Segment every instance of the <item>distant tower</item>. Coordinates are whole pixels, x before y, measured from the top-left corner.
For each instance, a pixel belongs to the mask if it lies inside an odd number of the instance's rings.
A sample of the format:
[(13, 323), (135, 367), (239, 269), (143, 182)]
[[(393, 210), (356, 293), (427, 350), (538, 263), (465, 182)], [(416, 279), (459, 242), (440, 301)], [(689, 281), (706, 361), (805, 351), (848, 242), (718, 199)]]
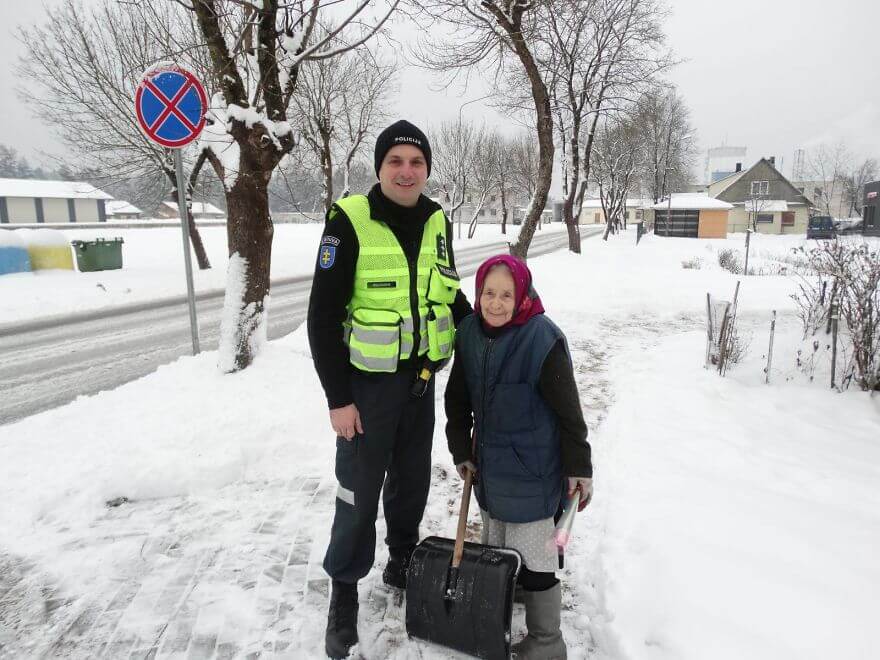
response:
[(794, 157), (792, 171), (792, 181), (801, 181), (804, 179), (805, 169), (805, 150), (799, 148), (794, 151)]
[(721, 146), (707, 149), (704, 175), (706, 183), (712, 183), (735, 172), (737, 163), (746, 163), (747, 147), (725, 146)]

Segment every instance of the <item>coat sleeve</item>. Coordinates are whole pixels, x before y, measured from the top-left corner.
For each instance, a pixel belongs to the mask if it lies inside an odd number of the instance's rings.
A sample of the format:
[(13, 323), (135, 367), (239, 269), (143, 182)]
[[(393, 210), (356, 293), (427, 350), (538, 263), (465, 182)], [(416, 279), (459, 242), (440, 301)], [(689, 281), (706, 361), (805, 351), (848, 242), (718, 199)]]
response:
[(351, 371), (348, 348), (344, 341), (343, 322), (347, 316), (346, 308), (352, 296), (355, 271), (359, 250), (357, 237), (351, 222), (344, 212), (333, 207), (328, 215), (319, 245), (308, 309), (307, 324), (309, 342), (315, 366), (330, 409), (342, 407), (353, 402), (350, 381)]
[(453, 362), (445, 394), (445, 408), (447, 419), (446, 430), (448, 446), (450, 452), (456, 465), (468, 460), (473, 460), (471, 433), (473, 425), (472, 405), (460, 358), (456, 357)]
[(563, 475), (567, 477), (592, 477), (591, 447), (587, 440), (588, 430), (584, 419), (572, 365), (564, 342), (561, 338), (549, 352), (543, 363), (539, 381), (539, 390), (542, 397), (558, 417), (559, 425)]

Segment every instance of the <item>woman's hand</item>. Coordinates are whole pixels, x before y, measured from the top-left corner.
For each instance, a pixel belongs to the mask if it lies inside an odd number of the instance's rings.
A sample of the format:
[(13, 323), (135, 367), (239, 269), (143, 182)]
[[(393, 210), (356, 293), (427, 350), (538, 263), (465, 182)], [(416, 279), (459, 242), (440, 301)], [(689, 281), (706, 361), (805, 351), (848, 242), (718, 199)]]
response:
[(576, 490), (580, 492), (580, 497), (578, 511), (582, 511), (588, 505), (592, 498), (593, 492), (593, 487), (592, 478), (578, 477), (568, 477), (568, 497), (570, 498)]
[(472, 461), (468, 460), (463, 462), (456, 465), (456, 470), (461, 479), (464, 480), (466, 477), (466, 471), (469, 470), (474, 476), (476, 473), (476, 467)]

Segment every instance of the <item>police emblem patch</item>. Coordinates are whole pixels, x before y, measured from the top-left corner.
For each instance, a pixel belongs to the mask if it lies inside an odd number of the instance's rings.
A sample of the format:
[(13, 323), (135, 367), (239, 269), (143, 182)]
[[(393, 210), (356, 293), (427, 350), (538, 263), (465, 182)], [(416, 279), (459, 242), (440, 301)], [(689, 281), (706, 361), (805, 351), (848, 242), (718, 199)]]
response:
[(319, 266), (323, 269), (328, 269), (332, 267), (335, 261), (336, 250), (336, 246), (323, 245), (319, 252)]

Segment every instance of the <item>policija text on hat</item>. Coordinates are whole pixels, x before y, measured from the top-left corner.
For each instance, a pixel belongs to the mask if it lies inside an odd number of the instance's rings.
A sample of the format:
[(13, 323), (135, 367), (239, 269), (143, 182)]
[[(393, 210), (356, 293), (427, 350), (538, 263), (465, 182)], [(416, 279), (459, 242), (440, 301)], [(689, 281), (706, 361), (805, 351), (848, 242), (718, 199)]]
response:
[(325, 644), (328, 657), (343, 658), (357, 641), (358, 581), (367, 575), (374, 562), (379, 492), (383, 493), (389, 559), (382, 574), (385, 584), (405, 589), (407, 566), (417, 541), (429, 490), (431, 471), (431, 449), (435, 419), (434, 379), (429, 376), (452, 356), (455, 324), (473, 311), (460, 289), (453, 256), (451, 226), (440, 206), (422, 194), (431, 171), (431, 149), (425, 133), (403, 119), (386, 128), (376, 139), (375, 168), (379, 181), (366, 195), (352, 195), (338, 200), (328, 213), (319, 248), (308, 312), (308, 335), (315, 366), (328, 402), (331, 426), (336, 434), (336, 460), (337, 494), (330, 540), (323, 565), (332, 580)]

